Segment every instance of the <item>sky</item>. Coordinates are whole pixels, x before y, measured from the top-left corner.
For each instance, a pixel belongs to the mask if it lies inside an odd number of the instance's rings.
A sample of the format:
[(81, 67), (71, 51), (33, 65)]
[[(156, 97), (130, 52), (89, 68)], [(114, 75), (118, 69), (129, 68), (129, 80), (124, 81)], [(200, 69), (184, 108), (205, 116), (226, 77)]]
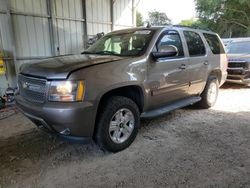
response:
[(146, 20), (148, 16), (147, 16), (149, 11), (156, 10), (163, 12), (165, 12), (170, 19), (172, 20), (173, 24), (178, 24), (182, 20), (188, 19), (195, 18), (196, 14), (194, 0), (140, 0), (139, 4), (138, 5), (137, 10), (143, 15), (143, 19)]

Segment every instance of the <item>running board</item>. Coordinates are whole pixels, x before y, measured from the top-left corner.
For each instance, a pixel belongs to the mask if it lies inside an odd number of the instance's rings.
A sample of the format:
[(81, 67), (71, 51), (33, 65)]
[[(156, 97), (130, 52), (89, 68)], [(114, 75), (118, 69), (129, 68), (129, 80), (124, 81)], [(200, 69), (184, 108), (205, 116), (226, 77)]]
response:
[(181, 100), (167, 105), (147, 112), (143, 112), (141, 115), (141, 119), (142, 118), (148, 119), (160, 116), (165, 114), (173, 110), (174, 110), (185, 107), (186, 106), (191, 105), (200, 101), (201, 99), (201, 97), (199, 96), (194, 96), (196, 97), (192, 97)]

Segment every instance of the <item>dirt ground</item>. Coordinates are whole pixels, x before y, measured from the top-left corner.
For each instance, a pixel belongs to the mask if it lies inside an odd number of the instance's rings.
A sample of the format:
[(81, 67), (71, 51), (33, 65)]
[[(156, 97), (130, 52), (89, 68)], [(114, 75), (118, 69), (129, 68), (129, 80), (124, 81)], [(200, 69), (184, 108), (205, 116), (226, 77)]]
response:
[(233, 85), (226, 85), (220, 91), (219, 98), (216, 106), (208, 110), (198, 110), (191, 107), (171, 112), (163, 117), (142, 123), (142, 127), (134, 143), (126, 150), (115, 154), (103, 153), (94, 143), (84, 144), (73, 144), (50, 136), (37, 129), (32, 123), (19, 113), (6, 119), (0, 120), (0, 188), (7, 187), (128, 187), (243, 187), (250, 187), (250, 88)]

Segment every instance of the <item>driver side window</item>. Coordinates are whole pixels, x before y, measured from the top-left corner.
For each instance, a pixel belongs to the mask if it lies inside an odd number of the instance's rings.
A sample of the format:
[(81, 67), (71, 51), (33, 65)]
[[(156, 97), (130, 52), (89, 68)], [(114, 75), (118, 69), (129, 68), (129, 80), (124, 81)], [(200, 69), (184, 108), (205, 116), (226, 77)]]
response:
[(158, 52), (159, 49), (164, 47), (165, 46), (173, 46), (177, 48), (178, 50), (178, 54), (174, 57), (183, 57), (184, 55), (183, 47), (181, 39), (179, 33), (175, 31), (168, 31), (167, 33), (163, 35), (159, 41), (156, 46)]

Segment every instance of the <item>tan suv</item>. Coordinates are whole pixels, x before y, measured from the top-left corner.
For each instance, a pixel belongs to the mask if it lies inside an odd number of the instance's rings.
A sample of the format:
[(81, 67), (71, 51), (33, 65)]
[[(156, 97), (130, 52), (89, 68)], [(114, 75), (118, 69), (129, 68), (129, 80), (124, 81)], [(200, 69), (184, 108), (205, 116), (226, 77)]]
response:
[(16, 96), (16, 102), (25, 115), (31, 119), (36, 125), (49, 131), (68, 138), (79, 139), (93, 138), (101, 148), (114, 152), (122, 150), (129, 146), (134, 140), (140, 126), (140, 118), (151, 118), (162, 115), (172, 110), (196, 103), (203, 108), (208, 108), (214, 105), (217, 98), (219, 86), (224, 83), (227, 76), (227, 59), (219, 36), (212, 32), (176, 26), (166, 27), (136, 28), (117, 31), (107, 34), (80, 55), (69, 55), (56, 57), (44, 60), (38, 63), (22, 65), (18, 79), (20, 94)]

